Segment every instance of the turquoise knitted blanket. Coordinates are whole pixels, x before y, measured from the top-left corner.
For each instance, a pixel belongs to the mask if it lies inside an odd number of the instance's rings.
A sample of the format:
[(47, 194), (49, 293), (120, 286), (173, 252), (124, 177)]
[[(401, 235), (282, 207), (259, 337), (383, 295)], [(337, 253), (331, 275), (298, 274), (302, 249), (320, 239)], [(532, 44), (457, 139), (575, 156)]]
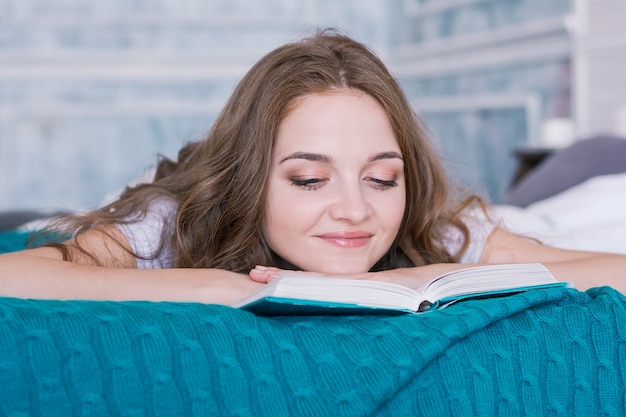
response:
[(291, 317), (265, 318), (224, 306), (179, 303), (51, 301), (0, 299), (0, 416), (223, 416), (299, 416), (512, 415), (624, 415), (626, 390), (626, 315), (624, 297), (610, 288), (599, 288), (583, 293), (570, 289), (539, 290), (502, 298), (468, 301), (423, 314), (397, 316)]
[(25, 248), (27, 243), (30, 236), (30, 232), (15, 230), (11, 230), (9, 231), (4, 231), (0, 232), (0, 254), (10, 252), (21, 250)]

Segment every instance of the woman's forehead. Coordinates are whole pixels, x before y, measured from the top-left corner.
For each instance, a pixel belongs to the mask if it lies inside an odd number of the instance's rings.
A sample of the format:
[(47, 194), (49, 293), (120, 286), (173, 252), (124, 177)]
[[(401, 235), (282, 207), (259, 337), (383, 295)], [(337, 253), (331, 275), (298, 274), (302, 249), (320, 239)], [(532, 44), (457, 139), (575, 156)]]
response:
[(365, 93), (349, 91), (349, 92), (325, 94), (313, 94), (303, 97), (287, 118), (279, 125), (274, 151), (276, 158), (285, 158), (288, 153), (301, 152), (333, 156), (335, 154), (354, 154), (367, 159), (376, 154), (387, 153), (402, 154), (393, 129), (385, 111), (375, 99)]

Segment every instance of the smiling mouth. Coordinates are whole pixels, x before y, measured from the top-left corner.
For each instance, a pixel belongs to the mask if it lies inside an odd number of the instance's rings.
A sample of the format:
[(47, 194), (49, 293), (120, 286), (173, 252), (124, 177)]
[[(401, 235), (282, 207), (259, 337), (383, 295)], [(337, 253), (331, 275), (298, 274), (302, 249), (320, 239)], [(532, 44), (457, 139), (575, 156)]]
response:
[(357, 248), (362, 247), (368, 244), (372, 236), (371, 234), (367, 233), (360, 232), (356, 233), (349, 232), (343, 233), (329, 234), (317, 236), (327, 243), (337, 247), (344, 248)]

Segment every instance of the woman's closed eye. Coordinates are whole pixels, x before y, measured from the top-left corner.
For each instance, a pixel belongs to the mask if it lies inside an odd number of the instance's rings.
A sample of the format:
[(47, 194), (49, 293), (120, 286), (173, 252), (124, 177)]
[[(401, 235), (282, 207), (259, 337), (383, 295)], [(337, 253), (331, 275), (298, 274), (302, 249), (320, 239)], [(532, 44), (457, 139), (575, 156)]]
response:
[[(315, 190), (321, 187), (328, 181), (324, 178), (306, 178), (290, 177), (291, 185), (308, 190)], [(386, 190), (398, 186), (396, 179), (387, 180), (379, 178), (373, 177), (365, 177), (364, 180), (369, 183), (371, 187), (377, 190)]]
[(290, 178), (291, 184), (297, 187), (302, 188), (308, 190), (314, 190), (319, 188), (323, 185), (326, 180), (323, 178), (305, 178), (293, 177)]
[(373, 177), (366, 177), (365, 180), (371, 183), (373, 188), (377, 189), (378, 190), (386, 190), (390, 188), (395, 187), (399, 184), (397, 182), (395, 179), (387, 180), (382, 179)]

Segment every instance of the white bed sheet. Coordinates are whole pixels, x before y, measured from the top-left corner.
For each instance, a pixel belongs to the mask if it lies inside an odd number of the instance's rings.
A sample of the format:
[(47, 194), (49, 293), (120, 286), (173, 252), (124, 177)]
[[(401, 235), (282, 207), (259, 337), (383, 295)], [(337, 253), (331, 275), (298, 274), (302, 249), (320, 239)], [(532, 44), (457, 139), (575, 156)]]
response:
[(503, 226), (516, 233), (534, 237), (545, 243), (564, 248), (619, 253), (626, 253), (626, 173), (594, 177), (557, 195), (535, 203), (525, 208), (506, 205), (495, 205), (495, 213)]

